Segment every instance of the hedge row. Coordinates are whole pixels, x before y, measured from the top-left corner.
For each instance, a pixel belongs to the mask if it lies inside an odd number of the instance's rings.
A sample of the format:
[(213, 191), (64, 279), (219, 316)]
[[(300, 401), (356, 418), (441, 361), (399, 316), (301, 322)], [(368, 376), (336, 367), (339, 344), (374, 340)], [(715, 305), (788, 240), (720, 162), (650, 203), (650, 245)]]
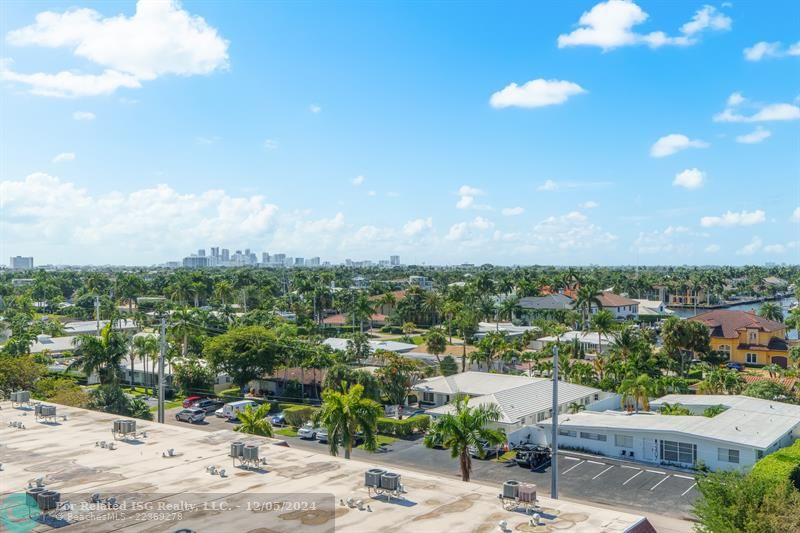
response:
[(788, 479), (800, 490), (800, 440), (797, 440), (794, 444), (770, 454), (758, 461), (753, 468), (752, 473), (755, 476), (773, 482), (782, 482)]
[(398, 437), (402, 438), (411, 436), (414, 432), (424, 432), (430, 427), (430, 417), (427, 415), (419, 415), (400, 420), (382, 417), (378, 419), (377, 428), (378, 433), (384, 435)]
[(305, 405), (293, 405), (283, 408), (284, 417), (287, 424), (296, 428), (300, 427), (308, 421), (312, 419), (319, 409), (317, 408)]

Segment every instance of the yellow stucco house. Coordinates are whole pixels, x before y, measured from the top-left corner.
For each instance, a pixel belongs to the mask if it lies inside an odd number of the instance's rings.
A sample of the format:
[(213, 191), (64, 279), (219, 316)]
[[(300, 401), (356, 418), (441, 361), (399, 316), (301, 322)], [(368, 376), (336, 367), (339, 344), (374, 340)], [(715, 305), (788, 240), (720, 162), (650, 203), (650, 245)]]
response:
[(786, 326), (782, 323), (765, 319), (753, 313), (743, 311), (727, 310), (714, 310), (688, 319), (700, 322), (709, 327), (711, 335), (711, 345), (712, 349), (729, 354), (730, 361), (746, 364), (760, 365), (775, 364), (787, 368), (788, 345), (786, 339)]

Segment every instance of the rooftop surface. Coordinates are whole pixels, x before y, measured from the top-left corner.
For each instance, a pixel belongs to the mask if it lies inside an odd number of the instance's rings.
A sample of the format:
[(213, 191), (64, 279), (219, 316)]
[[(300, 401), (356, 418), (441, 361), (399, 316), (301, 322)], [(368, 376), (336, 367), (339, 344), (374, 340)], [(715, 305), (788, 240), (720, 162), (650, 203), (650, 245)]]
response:
[(464, 393), (473, 396), (480, 396), (494, 393), (527, 384), (546, 380), (539, 378), (471, 371), (446, 376), (439, 376), (426, 379), (417, 384), (413, 388), (420, 391), (448, 394)]
[(767, 332), (779, 331), (784, 330), (786, 326), (783, 323), (765, 319), (753, 313), (744, 311), (725, 309), (717, 309), (691, 317), (689, 320), (700, 322), (711, 328), (711, 335), (715, 337), (728, 338), (738, 338), (741, 330), (749, 328), (753, 328)]
[[(167, 516), (140, 516), (131, 512), (118, 513), (118, 522), (92, 521), (93, 514), (85, 514), (79, 527), (71, 530), (90, 531), (173, 531), (181, 527), (213, 532), (242, 531), (274, 532), (279, 531), (325, 532), (335, 530), (343, 532), (494, 532), (499, 521), (506, 520), (509, 529), (517, 531), (637, 532), (654, 531), (643, 517), (615, 510), (540, 497), (544, 526), (529, 526), (529, 517), (521, 512), (505, 511), (496, 497), (501, 487), (492, 487), (398, 469), (407, 492), (402, 499), (370, 498), (364, 485), (364, 472), (375, 465), (274, 445), (278, 441), (242, 435), (228, 430), (210, 432), (138, 421), (139, 429), (147, 431), (147, 436), (133, 441), (116, 441), (117, 449), (109, 450), (95, 445), (99, 440), (111, 441), (113, 415), (59, 406), (58, 415), (67, 414), (67, 420), (51, 424), (36, 422), (32, 411), (13, 409), (7, 401), (0, 408), (0, 457), (4, 470), (1, 496), (6, 500), (9, 494), (23, 492), (29, 480), (41, 477), (49, 490), (57, 490), (75, 505), (94, 492), (105, 498), (113, 495), (129, 509), (134, 502), (193, 503), (201, 508), (182, 514), (182, 522), (166, 524)], [(232, 466), (228, 450), (235, 439), (261, 444), (260, 454), (268, 463), (256, 471)], [(265, 501), (320, 502), (320, 494), (328, 494), (327, 504), (312, 510), (304, 505), (254, 510)], [(338, 503), (347, 499), (361, 500), (372, 509), (363, 511)], [(205, 470), (212, 465), (227, 469), (227, 477), (210, 474)], [(11, 420), (25, 423), (25, 430), (8, 427)], [(163, 451), (173, 447), (175, 457), (162, 457)], [(50, 531), (50, 527), (39, 524), (35, 531)]]
[[(623, 412), (585, 412), (559, 416), (559, 426), (590, 427), (610, 430), (671, 432), (702, 438), (765, 449), (800, 423), (800, 406), (736, 395), (684, 395), (672, 394), (651, 402), (651, 409), (657, 409), (662, 403), (677, 404), (696, 410), (720, 404), (728, 407), (725, 411), (711, 418), (700, 415), (689, 416), (661, 415), (654, 412), (634, 414), (627, 414)], [(542, 425), (549, 425), (551, 421), (547, 420)]]
[[(376, 340), (368, 341), (371, 351), (382, 350), (390, 351), (398, 353), (404, 353), (416, 349), (418, 345), (394, 341)], [(350, 339), (342, 338), (328, 338), (323, 341), (323, 343), (329, 346), (334, 350), (344, 351), (347, 350), (348, 340)]]
[[(472, 407), (477, 407), (481, 405), (496, 405), (500, 409), (501, 415), (500, 422), (507, 423), (515, 423), (524, 418), (548, 409), (552, 407), (552, 381), (544, 378), (533, 378), (534, 382), (521, 385), (490, 394), (471, 398), (468, 404)], [(597, 389), (565, 382), (561, 382), (559, 386), (559, 405), (568, 404), (601, 391)], [(432, 414), (444, 414), (453, 412), (454, 407), (449, 404), (427, 411)]]

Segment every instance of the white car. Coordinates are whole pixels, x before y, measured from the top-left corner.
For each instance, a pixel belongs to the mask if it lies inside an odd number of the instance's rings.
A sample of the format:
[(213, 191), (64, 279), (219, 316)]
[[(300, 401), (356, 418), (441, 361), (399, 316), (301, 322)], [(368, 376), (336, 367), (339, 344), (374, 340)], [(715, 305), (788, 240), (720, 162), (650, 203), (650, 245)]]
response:
[(302, 439), (316, 440), (317, 435), (321, 429), (314, 426), (311, 422), (306, 422), (298, 431), (298, 437)]
[(215, 416), (221, 418), (225, 418), (226, 416), (224, 412), (224, 407), (222, 407), (214, 411)]

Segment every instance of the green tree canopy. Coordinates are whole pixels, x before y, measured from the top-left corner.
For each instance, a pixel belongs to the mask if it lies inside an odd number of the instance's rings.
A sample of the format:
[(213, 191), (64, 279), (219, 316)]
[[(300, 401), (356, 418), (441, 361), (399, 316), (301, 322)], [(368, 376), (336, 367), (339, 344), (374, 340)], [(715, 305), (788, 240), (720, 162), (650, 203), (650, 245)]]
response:
[(271, 374), (279, 362), (281, 348), (274, 333), (262, 326), (248, 326), (236, 327), (223, 334), (209, 339), (206, 343), (204, 349), (205, 356), (214, 369), (227, 373), (236, 385), (243, 387), (250, 381), (261, 377), (266, 374)]

